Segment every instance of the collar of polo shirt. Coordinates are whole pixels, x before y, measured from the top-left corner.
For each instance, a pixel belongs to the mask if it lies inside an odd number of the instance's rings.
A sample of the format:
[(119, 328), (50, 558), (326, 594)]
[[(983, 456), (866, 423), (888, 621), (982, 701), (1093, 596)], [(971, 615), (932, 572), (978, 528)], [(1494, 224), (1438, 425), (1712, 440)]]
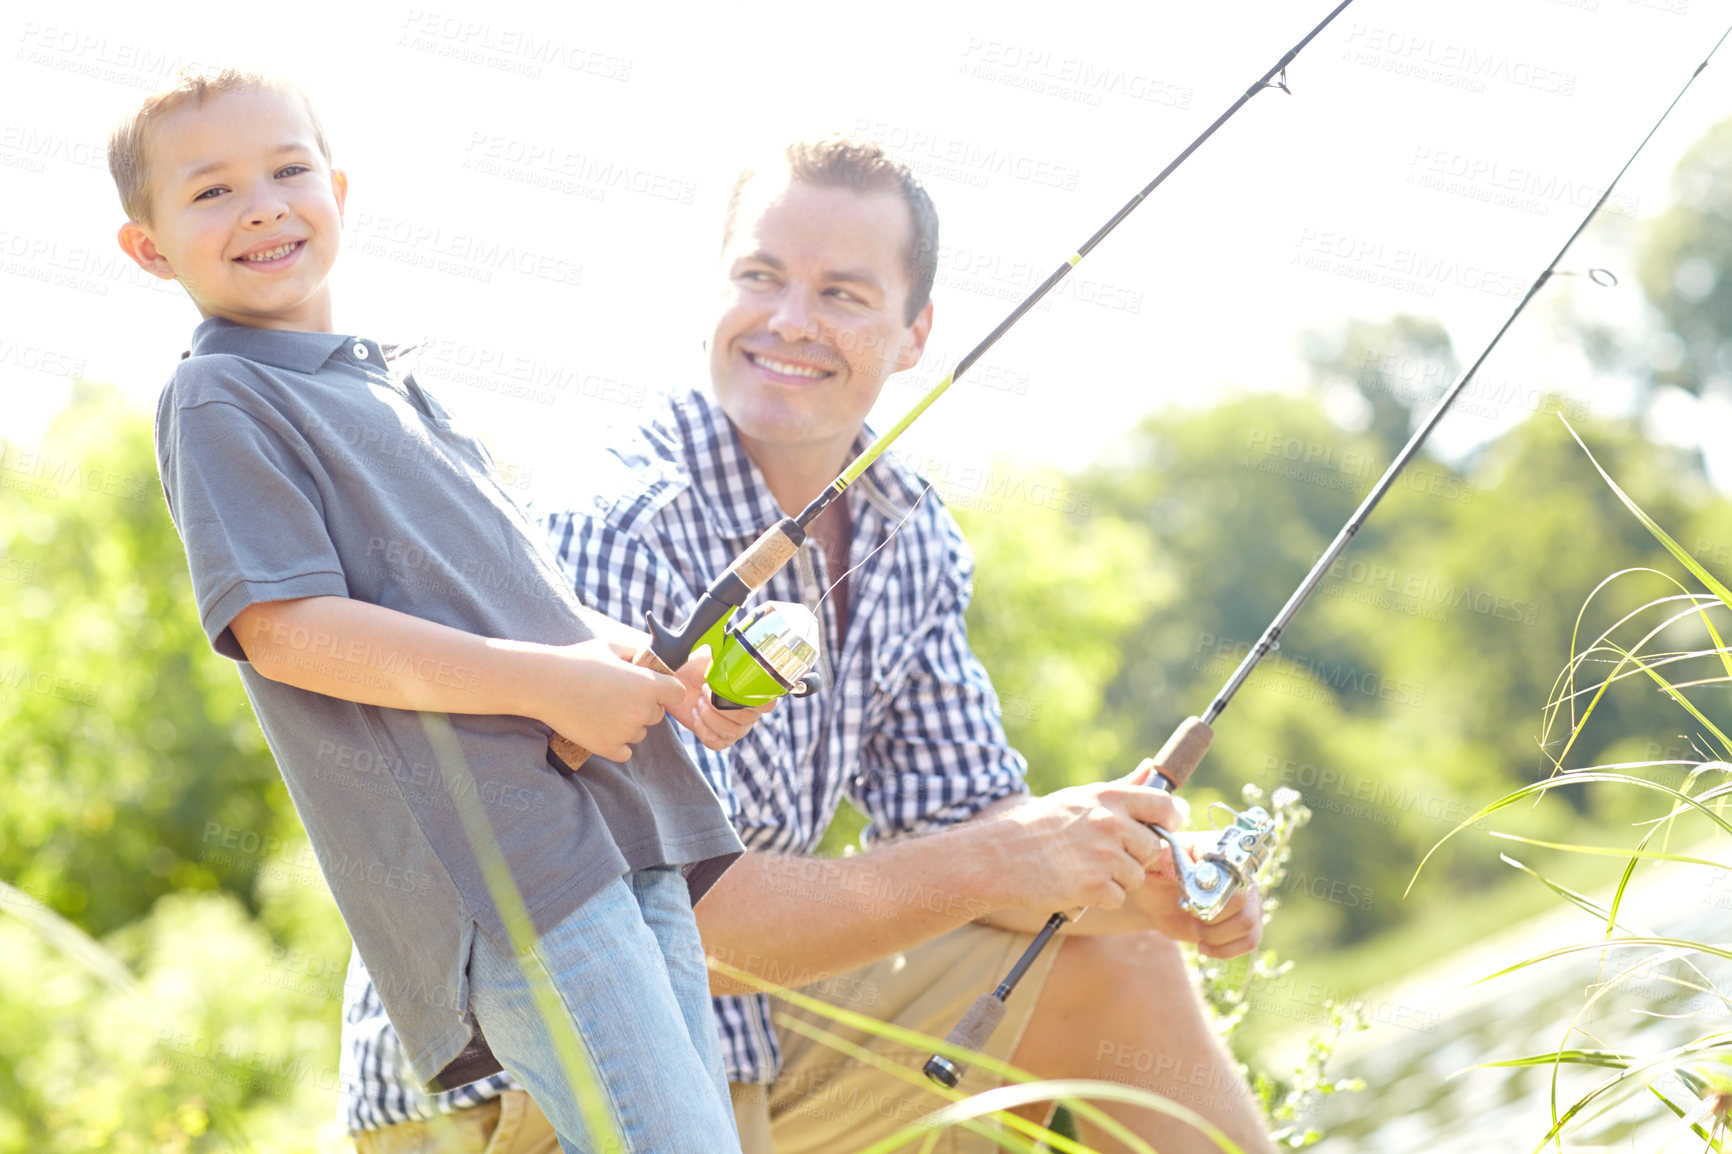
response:
[(385, 359), (378, 345), (371, 341), (348, 334), (263, 329), (240, 325), (219, 317), (208, 317), (198, 325), (192, 337), (191, 355), (230, 354), (300, 373), (314, 373), (339, 349), (349, 345), (353, 359), (382, 366)]

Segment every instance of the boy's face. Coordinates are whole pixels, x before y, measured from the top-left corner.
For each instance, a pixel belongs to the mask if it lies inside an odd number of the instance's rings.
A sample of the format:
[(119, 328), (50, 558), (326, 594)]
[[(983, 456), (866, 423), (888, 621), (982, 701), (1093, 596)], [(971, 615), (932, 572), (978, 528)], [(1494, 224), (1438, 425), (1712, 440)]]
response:
[(325, 162), (303, 103), (291, 94), (265, 89), (215, 93), (199, 103), (188, 101), (170, 110), (148, 136), (150, 222), (130, 221), (119, 230), (120, 246), (144, 269), (164, 279), (178, 279), (204, 316), (219, 316), (251, 327), (308, 331), (332, 331), (332, 313), (327, 279), (339, 249), (346, 178)]
[(719, 317), (709, 343), (712, 382), (717, 400), (756, 457), (759, 446), (813, 453), (814, 459), (833, 457), (839, 469), (887, 377), (918, 362), (932, 320), (930, 303), (911, 324), (905, 319), (909, 280), (904, 261), (913, 224), (907, 206), (897, 194), (810, 185), (770, 171), (755, 177), (743, 191), (736, 226), (721, 257), (725, 286)]

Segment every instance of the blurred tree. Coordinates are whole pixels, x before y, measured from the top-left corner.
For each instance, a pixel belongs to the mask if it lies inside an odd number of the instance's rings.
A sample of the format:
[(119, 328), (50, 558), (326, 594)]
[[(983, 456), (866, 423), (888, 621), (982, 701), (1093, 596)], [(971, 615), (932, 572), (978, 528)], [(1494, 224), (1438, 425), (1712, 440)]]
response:
[(1670, 331), (1661, 348), (1650, 350), (1646, 362), (1655, 380), (1700, 394), (1713, 379), (1732, 387), (1732, 253), (1732, 119), (1718, 123), (1686, 151), (1672, 174), (1673, 204), (1645, 229), (1638, 265), (1641, 286)]
[[(1567, 655), (1577, 608), (1614, 563), (1663, 563), (1653, 541), (1616, 504), (1555, 415), (1535, 414), (1482, 453), (1465, 476), (1424, 454), (1415, 460), (1221, 719), (1214, 748), (1193, 789), (1233, 796), (1238, 781), (1299, 787), (1317, 815), (1292, 859), (1298, 884), (1320, 900), (1291, 903), (1283, 917), (1300, 923), (1302, 937), (1340, 945), (1363, 937), (1411, 913), (1394, 901), (1405, 873), (1440, 836), (1484, 801), (1549, 770), (1536, 744), (1540, 710)], [(1096, 520), (1136, 522), (1150, 533), (1148, 563), (1172, 589), (1124, 637), (1124, 669), (1106, 689), (1102, 731), (1123, 731), (1132, 749), (1155, 750), (1182, 716), (1203, 710), (1387, 464), (1391, 454), (1371, 432), (1344, 432), (1312, 400), (1265, 396), (1234, 399), (1212, 410), (1150, 417), (1105, 461), (1074, 482), (1096, 499)], [(1695, 474), (1687, 456), (1645, 444), (1625, 426), (1587, 422), (1582, 428), (1607, 464), (1640, 488), (1658, 516), (1683, 517)], [(1356, 348), (1411, 347), (1450, 364), (1448, 346), (1428, 323), (1408, 318), (1390, 330), (1352, 324), (1329, 362), (1344, 367), (1365, 358)], [(1625, 734), (1675, 722), (1660, 702), (1634, 698), (1607, 711), (1605, 737), (1577, 751), (1579, 765)], [(1451, 883), (1472, 886), (1498, 875), (1478, 854), (1446, 858)]]
[(7, 622), (0, 647), (0, 874), (93, 933), (105, 933), (143, 916), (158, 898), (176, 890), (226, 888), (250, 901), (260, 867), (299, 844), (299, 826), (231, 663), (212, 652), (199, 629), (184, 557), (157, 484), (149, 420), (128, 414), (114, 390), (84, 385), (38, 447), (0, 443), (0, 620)]
[[(1106, 694), (1112, 717), (1132, 727), (1138, 747), (1152, 753), (1183, 717), (1203, 711), (1388, 462), (1373, 434), (1344, 432), (1310, 399), (1250, 395), (1202, 412), (1170, 412), (1141, 422), (1114, 454), (1077, 484), (1095, 493), (1103, 512), (1145, 524), (1155, 541), (1150, 563), (1159, 565), (1180, 590), (1177, 604), (1138, 623), (1126, 641), (1134, 656)], [(1354, 601), (1379, 596), (1368, 572), (1353, 564), (1381, 556), (1390, 536), (1387, 512), (1370, 522), (1344, 561), (1218, 722), (1216, 744), (1190, 790), (1203, 799), (1236, 798), (1239, 782), (1293, 786), (1305, 793), (1317, 816), (1296, 847), (1292, 877), (1326, 895), (1337, 880), (1360, 896), (1353, 905), (1327, 901), (1291, 902), (1282, 914), (1338, 941), (1364, 935), (1389, 915), (1389, 904), (1363, 900), (1378, 863), (1398, 859), (1392, 815), (1375, 795), (1388, 742), (1380, 738), (1382, 726), (1422, 710), (1430, 683), (1373, 627), (1343, 628), (1322, 612), (1349, 606), (1371, 624), (1388, 615)], [(1431, 531), (1442, 520), (1444, 502), (1403, 486), (1389, 496), (1418, 531)], [(1427, 461), (1419, 483), (1460, 494), (1461, 480)], [(1321, 787), (1329, 797), (1311, 801)]]
[(1352, 428), (1362, 428), (1379, 446), (1389, 460), (1410, 438), (1417, 419), (1427, 413), (1460, 372), (1449, 337), (1435, 317), (1398, 314), (1385, 323), (1351, 318), (1335, 333), (1308, 332), (1301, 340), (1301, 352), (1311, 372), (1312, 383), (1329, 407), (1332, 394), (1358, 397), (1366, 413), (1362, 420), (1342, 422)]
[(975, 593), (969, 616), (973, 644), (999, 690), (1008, 736), (1030, 761), (1030, 785), (1037, 793), (1128, 774), (1142, 758), (1130, 727), (1106, 715), (1103, 695), (1126, 664), (1125, 634), (1151, 615), (1171, 612), (1178, 589), (1154, 561), (1154, 541), (1144, 526), (1095, 512), (1093, 495), (1075, 490), (1055, 472), (1024, 479), (1026, 491), (1065, 493), (1073, 512), (1067, 516), (1047, 508), (1012, 503), (991, 512), (965, 508), (955, 510), (976, 555)]
[(336, 1151), (346, 1145), (333, 1105), (339, 1082), (337, 1036), (347, 946), (306, 949), (275, 944), (231, 894), (191, 893), (160, 899), (152, 913), (106, 939), (104, 943), (131, 976), (113, 983), (33, 930), (36, 917), (0, 918), (0, 1076), (0, 1154), (69, 1154), (80, 1151)]

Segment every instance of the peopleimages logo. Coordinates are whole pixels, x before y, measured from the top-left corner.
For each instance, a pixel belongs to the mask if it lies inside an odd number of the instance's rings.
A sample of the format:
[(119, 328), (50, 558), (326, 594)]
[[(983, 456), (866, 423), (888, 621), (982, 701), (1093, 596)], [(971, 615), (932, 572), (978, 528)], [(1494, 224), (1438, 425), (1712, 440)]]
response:
[(1291, 263), (1308, 269), (1433, 297), (1439, 285), (1509, 299), (1521, 298), (1528, 284), (1515, 275), (1461, 260), (1451, 254), (1431, 253), (1407, 245), (1391, 244), (1379, 238), (1310, 227), (1302, 227)]
[[(1302, 762), (1270, 756), (1265, 759), (1261, 776), (1299, 790), (1307, 806), (1370, 820), (1379, 825), (1392, 826), (1397, 814), (1413, 814), (1452, 825), (1467, 821), (1477, 810), (1469, 803), (1426, 792), (1383, 778), (1370, 778)], [(1342, 802), (1360, 804), (1343, 807)]]
[(984, 188), (992, 176), (1002, 176), (1046, 187), (1075, 191), (1080, 174), (1078, 169), (1006, 147), (986, 145), (932, 131), (863, 118), (856, 121), (853, 134), (873, 139), (922, 174)]
[[(1313, 658), (1298, 658), (1275, 652), (1264, 657), (1247, 684), (1253, 687), (1280, 689), (1281, 681), (1306, 690), (1298, 695), (1315, 700), (1327, 699), (1327, 691), (1375, 697), (1394, 703), (1419, 707), (1423, 705), (1426, 690), (1422, 685), (1358, 669), (1345, 663), (1333, 663)], [(1251, 644), (1201, 632), (1193, 657), (1193, 669), (1212, 674), (1229, 669), (1250, 652)]]
[(1142, 71), (1053, 53), (1043, 47), (1034, 47), (1001, 40), (970, 36), (958, 71), (967, 76), (1091, 106), (1100, 106), (1107, 95), (1179, 110), (1189, 109), (1194, 89), (1164, 80)]

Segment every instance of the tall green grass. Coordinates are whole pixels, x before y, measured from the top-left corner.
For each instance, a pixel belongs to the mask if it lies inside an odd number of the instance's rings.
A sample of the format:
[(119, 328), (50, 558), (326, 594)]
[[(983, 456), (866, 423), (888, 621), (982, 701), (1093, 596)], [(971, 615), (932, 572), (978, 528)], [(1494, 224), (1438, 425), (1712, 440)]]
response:
[[(1577, 616), (1569, 657), (1544, 708), (1541, 745), (1550, 764), (1550, 776), (1499, 797), (1445, 835), (1432, 850), (1481, 819), (1519, 804), (1539, 805), (1560, 791), (1591, 791), (1603, 811), (1618, 803), (1637, 814), (1630, 843), (1612, 846), (1557, 843), (1494, 830), (1493, 838), (1546, 851), (1621, 859), (1624, 863), (1608, 901), (1599, 901), (1566, 887), (1507, 853), (1501, 859), (1604, 924), (1601, 935), (1516, 961), (1483, 979), (1488, 981), (1561, 959), (1598, 954), (1601, 971), (1554, 1049), (1483, 1064), (1487, 1068), (1550, 1068), (1549, 1125), (1537, 1135), (1534, 1150), (1563, 1149), (1565, 1141), (1606, 1120), (1614, 1109), (1648, 1122), (1672, 1120), (1654, 1150), (1674, 1149), (1680, 1140), (1706, 1151), (1728, 1150), (1732, 1109), (1732, 1031), (1724, 1028), (1732, 1002), (1707, 972), (1732, 957), (1732, 945), (1650, 932), (1631, 888), (1638, 876), (1663, 861), (1726, 872), (1732, 840), (1725, 804), (1732, 795), (1732, 740), (1710, 713), (1732, 682), (1732, 653), (1722, 637), (1732, 593), (1622, 490), (1571, 427), (1570, 432), (1611, 490), (1701, 587), (1695, 588), (1653, 569), (1621, 569), (1595, 586)], [(1573, 767), (1571, 754), (1599, 708), (1617, 692), (1658, 691), (1675, 704), (1691, 725), (1693, 758)], [(1696, 1037), (1644, 1054), (1612, 1035), (1603, 1011), (1641, 980), (1688, 992), (1706, 1008), (1684, 1015)], [(1656, 577), (1676, 591), (1621, 609), (1615, 599), (1639, 574), (1644, 582)], [(1564, 1073), (1587, 1072), (1586, 1088), (1561, 1089)], [(1684, 854), (1668, 848), (1677, 842), (1708, 849)], [(1587, 622), (1594, 618), (1611, 618), (1596, 634)]]

